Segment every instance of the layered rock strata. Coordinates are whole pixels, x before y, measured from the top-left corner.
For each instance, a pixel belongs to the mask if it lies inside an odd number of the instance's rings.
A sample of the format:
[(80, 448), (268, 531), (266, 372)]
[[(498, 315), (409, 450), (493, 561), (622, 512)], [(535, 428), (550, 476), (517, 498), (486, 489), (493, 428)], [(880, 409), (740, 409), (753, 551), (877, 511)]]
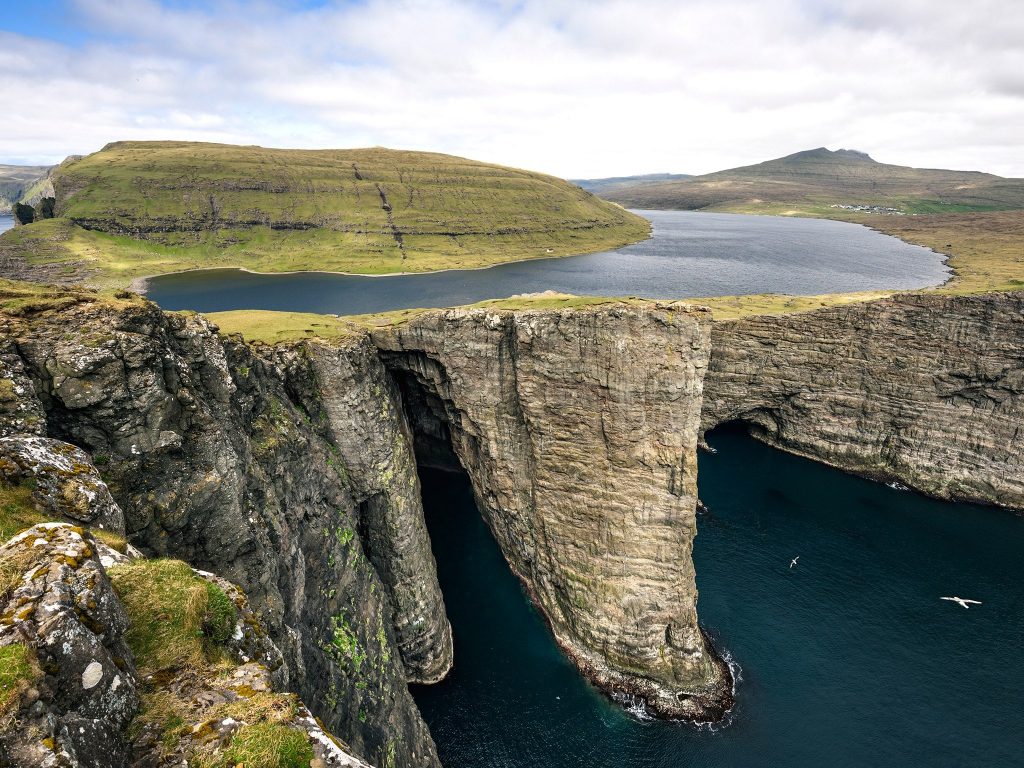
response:
[(756, 437), (780, 448), (883, 481), (897, 481), (934, 497), (1024, 509), (1024, 296), (1021, 292), (970, 296), (909, 295), (785, 316), (761, 316), (713, 324), (711, 361), (704, 388), (703, 430), (734, 420), (745, 422)]
[(695, 533), (696, 447), (703, 377), (708, 357), (709, 315), (684, 305), (620, 306), (596, 310), (529, 311), (455, 310), (427, 314), (397, 327), (373, 331), (373, 339), (399, 382), (424, 463), (446, 464), (453, 454), (469, 474), (477, 501), (504, 553), (547, 618), (558, 642), (584, 673), (606, 690), (634, 695), (659, 715), (714, 720), (732, 703), (728, 669), (715, 657), (698, 625), (691, 547)]

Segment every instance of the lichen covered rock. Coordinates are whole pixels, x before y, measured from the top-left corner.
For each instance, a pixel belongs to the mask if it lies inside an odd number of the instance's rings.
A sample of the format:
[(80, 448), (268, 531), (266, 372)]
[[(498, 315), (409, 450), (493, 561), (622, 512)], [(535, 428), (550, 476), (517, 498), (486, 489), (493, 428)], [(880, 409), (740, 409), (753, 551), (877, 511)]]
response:
[(119, 534), (124, 534), (124, 516), (87, 453), (69, 443), (44, 437), (19, 435), (0, 438), (0, 478), (14, 485), (31, 479), (33, 487), (33, 500), (42, 513), (49, 517), (75, 521)]
[(88, 766), (117, 768), (126, 764), (129, 749), (123, 733), (139, 706), (136, 672), (124, 637), (129, 620), (98, 559), (96, 543), (84, 528), (62, 523), (45, 523), (30, 528), (0, 547), (0, 563), (8, 577), (0, 617), (0, 646), (24, 645), (35, 659), (40, 675), (20, 696), (16, 705), (18, 725), (0, 730), (0, 744), (13, 764), (21, 766)]

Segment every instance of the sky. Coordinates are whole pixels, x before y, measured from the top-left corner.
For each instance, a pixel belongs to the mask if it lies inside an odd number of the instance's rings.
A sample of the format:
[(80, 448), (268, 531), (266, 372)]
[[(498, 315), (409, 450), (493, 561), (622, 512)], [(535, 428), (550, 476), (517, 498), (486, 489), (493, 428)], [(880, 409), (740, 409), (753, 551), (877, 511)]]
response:
[(38, 0), (8, 4), (0, 18), (0, 163), (48, 164), (124, 139), (174, 139), (313, 148), (381, 146), (442, 152), (574, 178), (658, 172), (701, 173), (747, 164), (819, 146), (859, 149), (884, 162), (1024, 176), (1024, 1), (1015, 0), (281, 0), (196, 2), (189, 0)]

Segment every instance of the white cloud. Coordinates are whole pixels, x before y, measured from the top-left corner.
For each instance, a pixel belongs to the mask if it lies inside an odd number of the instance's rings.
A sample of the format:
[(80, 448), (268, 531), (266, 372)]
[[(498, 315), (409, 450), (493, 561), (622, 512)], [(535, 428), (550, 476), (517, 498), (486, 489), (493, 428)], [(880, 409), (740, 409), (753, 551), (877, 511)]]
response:
[(717, 0), (464, 2), (459, 0), (370, 0), (298, 10), (267, 2), (162, 6), (154, 0), (76, 0), (73, 15), (89, 37), (76, 47), (0, 32), (0, 99), (7, 107), (0, 139), (0, 161), (50, 161), (124, 138), (180, 138), (291, 146), (390, 146), (441, 151), (574, 177), (657, 171), (706, 172), (821, 145), (856, 147), (888, 162), (938, 167), (960, 167), (1024, 176), (1024, 7), (1016, 0), (849, 0)]

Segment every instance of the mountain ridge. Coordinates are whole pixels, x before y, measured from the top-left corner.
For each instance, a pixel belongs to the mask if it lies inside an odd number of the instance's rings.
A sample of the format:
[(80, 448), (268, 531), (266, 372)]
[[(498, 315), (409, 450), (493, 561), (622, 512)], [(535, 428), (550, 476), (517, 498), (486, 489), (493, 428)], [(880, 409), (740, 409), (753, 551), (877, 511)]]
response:
[(1004, 210), (1024, 207), (1024, 179), (1008, 179), (984, 172), (918, 168), (878, 162), (860, 150), (817, 147), (755, 164), (722, 170), (686, 179), (617, 187), (604, 193), (606, 198), (630, 207), (730, 210), (753, 208), (750, 212), (778, 212), (773, 210), (758, 210), (757, 206), (784, 205), (818, 206), (819, 215), (830, 206), (861, 206), (885, 208), (904, 213), (959, 212), (975, 210)]

